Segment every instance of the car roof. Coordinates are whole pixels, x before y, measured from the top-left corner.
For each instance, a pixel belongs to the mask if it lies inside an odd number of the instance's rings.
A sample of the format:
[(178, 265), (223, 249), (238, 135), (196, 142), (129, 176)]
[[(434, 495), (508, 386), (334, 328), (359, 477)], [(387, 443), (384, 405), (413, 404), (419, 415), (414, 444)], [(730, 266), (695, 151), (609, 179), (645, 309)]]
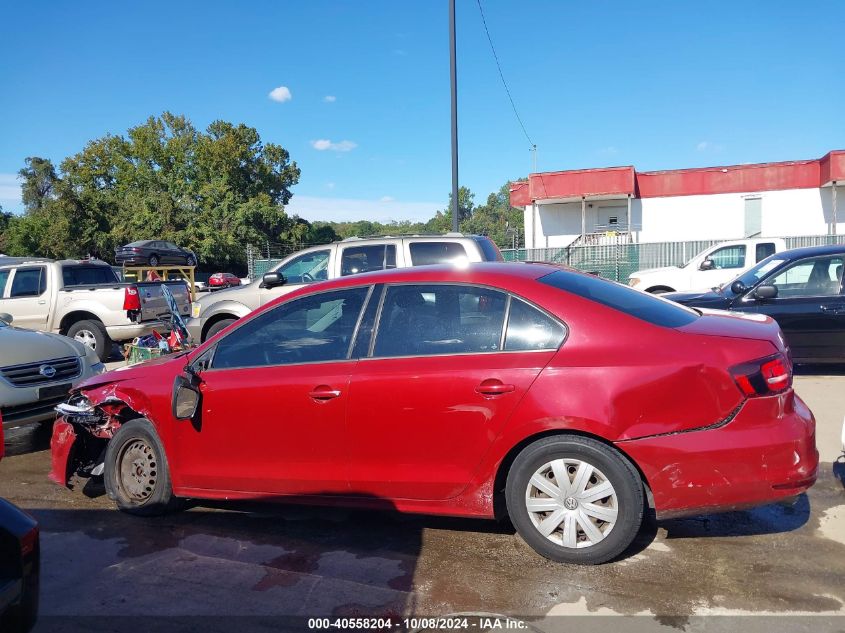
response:
[(798, 259), (806, 257), (825, 255), (845, 254), (845, 244), (835, 244), (831, 245), (816, 246), (796, 248), (782, 251), (769, 257), (782, 259), (785, 257), (789, 259)]

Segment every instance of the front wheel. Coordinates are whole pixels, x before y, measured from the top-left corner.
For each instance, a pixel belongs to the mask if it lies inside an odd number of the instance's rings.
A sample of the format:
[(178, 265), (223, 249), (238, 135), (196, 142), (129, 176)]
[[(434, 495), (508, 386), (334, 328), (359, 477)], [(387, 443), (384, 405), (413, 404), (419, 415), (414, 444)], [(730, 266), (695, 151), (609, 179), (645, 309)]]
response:
[(150, 421), (144, 418), (137, 418), (124, 423), (118, 430), (107, 446), (105, 458), (104, 483), (108, 497), (115, 501), (119, 509), (128, 513), (144, 516), (162, 515), (174, 511), (179, 506), (179, 499), (173, 495), (166, 456), (160, 441)]
[(539, 554), (554, 561), (581, 564), (599, 564), (611, 560), (623, 552), (634, 540), (642, 524), (644, 500), (643, 487), (638, 473), (628, 460), (612, 448), (596, 440), (579, 436), (554, 436), (541, 439), (526, 447), (513, 462), (507, 478), (506, 495), (508, 513), (520, 536)]
[(197, 265), (197, 261), (195, 256), (193, 255), (188, 255), (186, 258), (186, 265), (190, 267), (194, 267)]
[(158, 256), (156, 255), (151, 255), (148, 260), (151, 267), (156, 267), (158, 266), (160, 261)]
[(215, 335), (236, 321), (236, 319), (232, 318), (225, 318), (216, 322), (210, 326), (203, 340), (207, 340)]

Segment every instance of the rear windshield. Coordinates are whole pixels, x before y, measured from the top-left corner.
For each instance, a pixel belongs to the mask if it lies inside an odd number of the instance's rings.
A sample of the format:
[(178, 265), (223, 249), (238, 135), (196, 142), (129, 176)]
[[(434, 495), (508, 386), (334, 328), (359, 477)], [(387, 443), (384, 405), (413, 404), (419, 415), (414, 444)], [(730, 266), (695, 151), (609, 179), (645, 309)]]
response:
[(559, 289), (575, 294), (658, 326), (674, 328), (685, 326), (696, 320), (699, 314), (694, 310), (641, 291), (591, 275), (569, 271), (561, 270), (542, 277), (538, 281)]
[(488, 237), (475, 237), (474, 239), (479, 246), (483, 254), (483, 261), (503, 261), (504, 259), (499, 249), (493, 241)]
[(102, 265), (93, 266), (87, 265), (71, 265), (62, 267), (63, 285), (68, 286), (103, 284), (113, 283), (119, 280), (114, 271), (110, 266)]

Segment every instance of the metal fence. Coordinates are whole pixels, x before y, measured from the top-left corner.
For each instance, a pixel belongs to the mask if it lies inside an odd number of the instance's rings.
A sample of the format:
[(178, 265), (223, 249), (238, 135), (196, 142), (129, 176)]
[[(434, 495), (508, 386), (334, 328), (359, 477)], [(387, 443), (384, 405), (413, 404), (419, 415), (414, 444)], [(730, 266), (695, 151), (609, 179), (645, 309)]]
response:
[[(559, 263), (581, 270), (598, 274), (603, 277), (616, 281), (626, 282), (629, 275), (639, 270), (669, 266), (683, 265), (701, 251), (726, 240), (698, 240), (681, 242), (623, 243), (615, 244), (589, 245), (578, 245), (560, 248), (518, 249), (507, 249), (502, 251), (505, 261), (541, 261)], [(784, 238), (787, 248), (794, 248), (832, 244), (845, 244), (845, 235), (791, 236)]]

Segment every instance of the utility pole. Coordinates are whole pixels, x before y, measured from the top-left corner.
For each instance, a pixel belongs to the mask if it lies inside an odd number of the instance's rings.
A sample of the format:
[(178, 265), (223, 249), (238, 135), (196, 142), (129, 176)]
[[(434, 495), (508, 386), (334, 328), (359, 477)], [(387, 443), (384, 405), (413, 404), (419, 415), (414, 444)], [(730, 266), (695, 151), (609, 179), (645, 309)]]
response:
[(458, 148), (457, 125), (457, 87), (455, 11), (455, 0), (449, 0), (450, 55), (451, 103), (451, 148), (452, 170), (452, 228), (454, 232), (459, 232), (458, 197), (459, 193), (458, 176)]

